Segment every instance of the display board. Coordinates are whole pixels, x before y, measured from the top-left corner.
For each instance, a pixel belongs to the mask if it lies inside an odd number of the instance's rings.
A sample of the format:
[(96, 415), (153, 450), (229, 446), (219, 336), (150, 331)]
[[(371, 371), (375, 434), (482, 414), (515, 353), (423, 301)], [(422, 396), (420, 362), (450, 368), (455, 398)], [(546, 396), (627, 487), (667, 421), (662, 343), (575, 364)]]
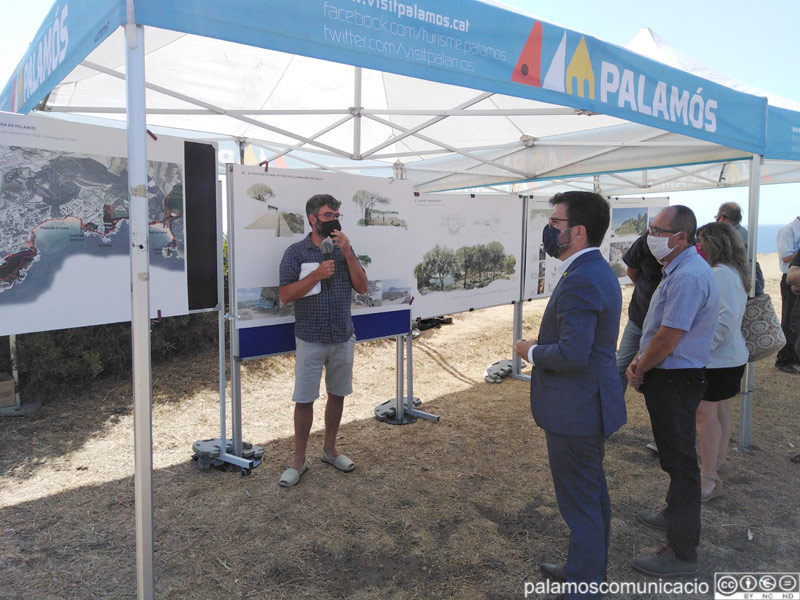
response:
[[(622, 283), (630, 283), (622, 257), (635, 240), (644, 233), (655, 215), (670, 204), (667, 197), (631, 197), (627, 198), (611, 198), (609, 202), (611, 211), (609, 228), (600, 246), (600, 251), (609, 262)], [(553, 210), (547, 197), (528, 197), (528, 225), (524, 298), (529, 299), (550, 295), (557, 282), (561, 261), (546, 254), (542, 242), (542, 232)]]
[(341, 201), (342, 226), (367, 273), (369, 282), (367, 294), (353, 296), (353, 315), (383, 312), (397, 306), (409, 305), (416, 319), (513, 302), (519, 298), (522, 200), (515, 196), (474, 196), (467, 194), (447, 194), (415, 196), (408, 181), (299, 170), (277, 170), (269, 173), (253, 167), (230, 166), (233, 180), (232, 205), (235, 293), (239, 329), (293, 321), (293, 306), (280, 304), (278, 266), (286, 248), (310, 233), (304, 208), (306, 200), (316, 193), (329, 193)]
[(522, 243), (522, 200), (517, 196), (450, 194), (430, 194), (416, 197), (412, 221), (415, 234), (414, 243), (408, 250), (416, 285), (416, 295), (412, 309), (415, 317), (425, 318), (510, 303), (519, 299)]
[[(508, 303), (520, 300), (523, 222), (527, 216), (527, 264), (522, 298), (547, 297), (555, 286), (561, 261), (545, 255), (540, 237), (552, 211), (547, 197), (527, 197), (527, 215), (523, 215), (525, 201), (518, 196), (454, 194), (415, 195), (407, 181), (305, 170), (276, 169), (269, 173), (255, 167), (229, 165), (232, 228), (230, 240), (233, 250), (234, 295), (238, 330), (293, 324), (293, 305), (283, 305), (279, 298), (279, 263), (287, 247), (310, 233), (304, 204), (313, 194), (329, 193), (341, 202), (342, 226), (369, 278), (368, 293), (352, 295), (352, 310), (356, 323), (364, 316), (410, 307), (413, 318), (426, 318)], [(611, 200), (611, 223), (600, 249), (622, 280), (626, 280), (622, 254), (647, 227), (653, 216), (669, 203), (666, 198), (628, 198)], [(254, 334), (274, 336), (280, 351), (292, 350), (291, 327)], [(260, 342), (253, 340), (253, 347), (263, 347)]]
[[(128, 215), (128, 184), (125, 130), (5, 113), (0, 114), (0, 277), (0, 336), (125, 321), (131, 319), (131, 294)], [(213, 146), (162, 136), (149, 141), (148, 147), (151, 316), (173, 316), (217, 306), (216, 278), (216, 151)]]
[(414, 234), (409, 225), (409, 216), (413, 206), (413, 194), (410, 182), (319, 171), (278, 169), (270, 172), (254, 167), (231, 165), (228, 170), (231, 177), (230, 236), (233, 251), (234, 297), (238, 329), (293, 322), (293, 304), (281, 305), (279, 297), (279, 265), (286, 248), (311, 233), (304, 207), (307, 201), (314, 194), (330, 194), (341, 202), (341, 225), (368, 276), (368, 290), (364, 295), (352, 293), (353, 315), (375, 313), (410, 305), (413, 295), (412, 267), (406, 251), (413, 243)]

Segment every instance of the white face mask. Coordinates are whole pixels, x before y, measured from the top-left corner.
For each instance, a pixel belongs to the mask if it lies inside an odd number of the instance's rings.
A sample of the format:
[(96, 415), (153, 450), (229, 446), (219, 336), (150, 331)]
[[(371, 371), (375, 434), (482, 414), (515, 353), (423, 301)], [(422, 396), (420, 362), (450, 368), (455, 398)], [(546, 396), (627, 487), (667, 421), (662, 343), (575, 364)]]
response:
[(668, 243), (672, 236), (668, 237), (659, 237), (651, 235), (647, 235), (647, 245), (653, 255), (659, 263), (664, 264), (665, 260), (664, 259), (675, 249), (669, 247)]

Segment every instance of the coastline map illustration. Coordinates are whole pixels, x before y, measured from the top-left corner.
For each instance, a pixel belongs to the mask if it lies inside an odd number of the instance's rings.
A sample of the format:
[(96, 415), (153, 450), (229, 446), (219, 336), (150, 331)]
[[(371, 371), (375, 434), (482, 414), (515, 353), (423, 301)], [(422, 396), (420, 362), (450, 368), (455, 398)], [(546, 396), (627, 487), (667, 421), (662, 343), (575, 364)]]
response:
[[(26, 147), (0, 145), (0, 304), (26, 303), (51, 290), (55, 275), (69, 256), (83, 253), (100, 258), (129, 254), (127, 162), (125, 158), (62, 152)], [(151, 256), (151, 265), (174, 271), (185, 270), (182, 168), (180, 164), (150, 161), (148, 168), (148, 210)], [(97, 273), (98, 283), (102, 284), (103, 274)]]

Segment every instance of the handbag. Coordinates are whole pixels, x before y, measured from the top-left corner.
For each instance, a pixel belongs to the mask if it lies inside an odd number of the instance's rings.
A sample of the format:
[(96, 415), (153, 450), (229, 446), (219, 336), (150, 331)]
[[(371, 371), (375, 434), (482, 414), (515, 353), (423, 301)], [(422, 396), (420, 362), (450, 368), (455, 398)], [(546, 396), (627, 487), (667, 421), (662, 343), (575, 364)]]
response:
[(765, 293), (748, 299), (741, 326), (742, 331), (749, 354), (749, 362), (756, 362), (777, 353), (786, 343), (786, 338), (769, 295)]

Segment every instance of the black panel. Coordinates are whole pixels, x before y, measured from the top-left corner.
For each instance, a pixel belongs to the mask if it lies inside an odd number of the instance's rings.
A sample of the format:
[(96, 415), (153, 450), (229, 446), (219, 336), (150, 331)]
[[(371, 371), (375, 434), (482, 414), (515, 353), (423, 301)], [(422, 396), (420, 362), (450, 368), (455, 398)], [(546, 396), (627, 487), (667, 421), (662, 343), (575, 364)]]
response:
[(188, 294), (188, 306), (190, 310), (215, 308), (218, 302), (217, 277), (217, 215), (216, 202), (217, 176), (216, 151), (213, 145), (186, 141), (184, 145), (185, 156), (186, 206), (185, 224), (187, 244), (186, 251)]

